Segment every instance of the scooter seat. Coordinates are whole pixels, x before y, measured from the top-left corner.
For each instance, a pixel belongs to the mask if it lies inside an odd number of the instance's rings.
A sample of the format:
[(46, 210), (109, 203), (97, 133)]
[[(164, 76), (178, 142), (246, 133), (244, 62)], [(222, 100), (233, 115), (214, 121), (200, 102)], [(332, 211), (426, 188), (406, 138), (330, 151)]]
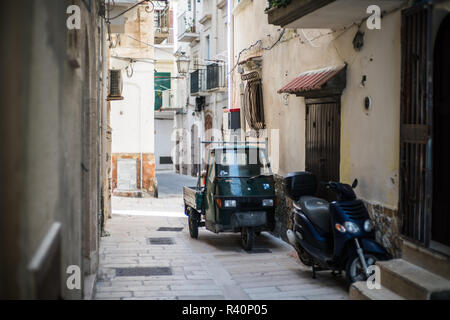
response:
[(299, 199), (298, 204), (303, 212), (313, 225), (319, 229), (323, 233), (329, 233), (331, 229), (331, 220), (329, 206), (329, 202), (323, 199), (315, 197), (309, 196), (303, 196)]

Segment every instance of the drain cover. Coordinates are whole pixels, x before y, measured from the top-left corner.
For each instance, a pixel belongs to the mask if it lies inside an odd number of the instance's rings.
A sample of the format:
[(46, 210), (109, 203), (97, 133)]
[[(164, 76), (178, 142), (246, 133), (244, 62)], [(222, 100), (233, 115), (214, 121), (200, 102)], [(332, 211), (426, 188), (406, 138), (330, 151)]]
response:
[(170, 245), (174, 244), (174, 242), (173, 238), (161, 237), (157, 238), (147, 238), (147, 243), (153, 245)]
[(249, 254), (253, 254), (265, 253), (269, 253), (273, 252), (269, 249), (265, 248), (255, 248), (251, 250), (244, 250)]
[(156, 230), (159, 231), (165, 231), (176, 232), (180, 232), (184, 229), (181, 227), (160, 227), (160, 228)]
[(169, 267), (139, 267), (137, 268), (117, 268), (115, 269), (117, 278), (118, 277), (125, 276), (169, 276), (173, 274), (171, 268)]

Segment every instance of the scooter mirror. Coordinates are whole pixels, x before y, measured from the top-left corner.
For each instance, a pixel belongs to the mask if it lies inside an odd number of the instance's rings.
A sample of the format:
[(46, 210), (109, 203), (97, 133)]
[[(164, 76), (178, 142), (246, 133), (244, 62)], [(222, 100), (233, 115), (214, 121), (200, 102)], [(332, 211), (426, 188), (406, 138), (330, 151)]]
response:
[(355, 179), (352, 184), (352, 188), (355, 189), (356, 188), (358, 184), (358, 180), (356, 179)]

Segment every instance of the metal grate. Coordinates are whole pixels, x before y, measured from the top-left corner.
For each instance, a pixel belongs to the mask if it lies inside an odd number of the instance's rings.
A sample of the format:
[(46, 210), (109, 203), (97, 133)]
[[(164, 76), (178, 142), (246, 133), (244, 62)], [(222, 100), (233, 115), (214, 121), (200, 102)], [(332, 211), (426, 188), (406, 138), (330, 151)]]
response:
[(172, 245), (175, 243), (173, 239), (174, 238), (161, 237), (157, 237), (159, 238), (147, 238), (147, 243), (151, 245)]
[(110, 87), (109, 96), (114, 97), (120, 97), (122, 93), (121, 92), (121, 71), (119, 70), (110, 70)]
[(173, 164), (173, 162), (172, 157), (171, 157), (164, 156), (160, 157), (160, 164)]
[(162, 231), (179, 232), (183, 230), (183, 228), (181, 227), (161, 227), (156, 230), (158, 231)]
[(269, 249), (265, 248), (255, 248), (251, 250), (244, 250), (249, 254), (254, 254), (267, 253), (271, 253), (273, 252)]
[(425, 5), (418, 5), (402, 12), (402, 78), (400, 127), (400, 191), (399, 208), (402, 218), (402, 231), (403, 235), (427, 245), (429, 241), (429, 233), (431, 205), (430, 206), (431, 191), (430, 184), (431, 180), (430, 155), (430, 142), (432, 101), (428, 100), (432, 95), (432, 67), (432, 13), (431, 6)]
[(169, 276), (173, 274), (172, 269), (169, 267), (138, 267), (136, 268), (117, 268), (115, 269), (117, 278), (118, 277), (135, 276)]

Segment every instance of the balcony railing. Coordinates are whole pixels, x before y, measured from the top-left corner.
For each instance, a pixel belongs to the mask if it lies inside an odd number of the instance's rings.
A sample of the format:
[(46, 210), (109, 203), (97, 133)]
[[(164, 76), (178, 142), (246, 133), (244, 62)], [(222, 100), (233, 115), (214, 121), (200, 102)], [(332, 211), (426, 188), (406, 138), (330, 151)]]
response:
[(197, 32), (195, 19), (192, 11), (185, 11), (183, 14), (178, 17), (178, 33), (177, 37), (179, 41), (184, 42), (189, 42), (199, 37), (199, 35)]
[(207, 71), (206, 69), (207, 75), (207, 90), (212, 90), (226, 87), (226, 69), (224, 65), (221, 65), (217, 63), (214, 63), (207, 66)]
[(190, 74), (190, 82), (191, 80), (190, 87), (190, 91), (191, 95), (197, 95), (202, 92), (206, 92), (206, 70), (204, 69), (198, 69)]

